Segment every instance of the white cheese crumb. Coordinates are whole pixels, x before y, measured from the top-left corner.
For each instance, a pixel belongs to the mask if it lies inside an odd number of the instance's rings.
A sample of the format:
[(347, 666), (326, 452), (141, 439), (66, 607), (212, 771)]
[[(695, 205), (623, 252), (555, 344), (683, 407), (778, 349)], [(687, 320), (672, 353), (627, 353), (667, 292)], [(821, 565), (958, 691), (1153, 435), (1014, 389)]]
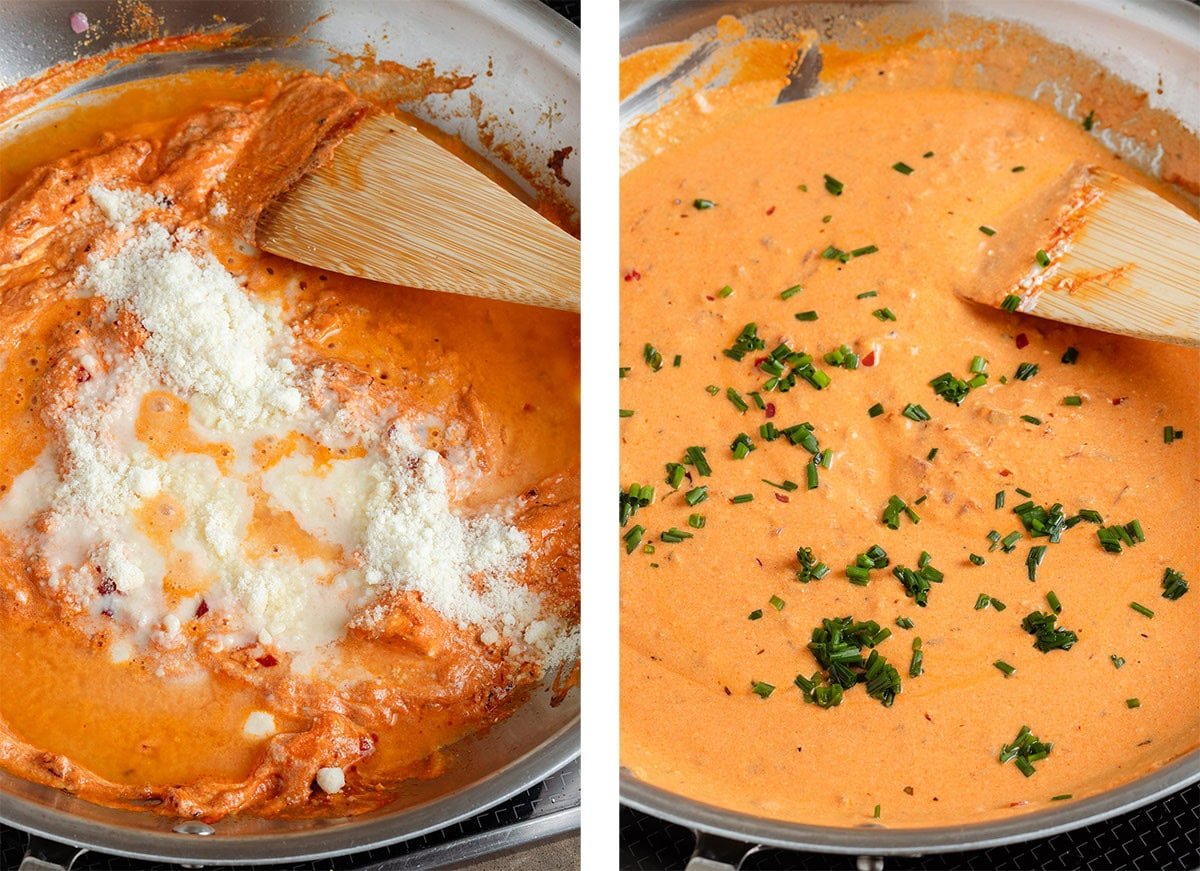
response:
[(128, 640), (122, 639), (113, 643), (109, 649), (109, 654), (111, 662), (118, 664), (126, 662), (130, 660), (132, 656), (132, 645)]
[(261, 711), (254, 711), (247, 717), (243, 729), (245, 735), (256, 738), (267, 737), (276, 734), (276, 726), (273, 716), (269, 713)]
[(135, 191), (107, 188), (97, 183), (90, 185), (87, 191), (93, 202), (100, 210), (110, 224), (118, 228), (123, 228), (156, 204), (153, 196)]
[(318, 786), (325, 792), (329, 794), (336, 794), (345, 786), (345, 776), (343, 770), (337, 767), (323, 767), (318, 770), (315, 778)]

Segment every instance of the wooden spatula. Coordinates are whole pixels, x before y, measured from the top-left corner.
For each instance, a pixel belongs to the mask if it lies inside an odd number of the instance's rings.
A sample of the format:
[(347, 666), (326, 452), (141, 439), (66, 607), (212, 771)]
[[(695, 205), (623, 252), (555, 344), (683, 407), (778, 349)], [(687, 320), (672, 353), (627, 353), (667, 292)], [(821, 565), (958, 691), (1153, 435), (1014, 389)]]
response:
[(287, 258), (329, 270), (395, 284), (579, 312), (580, 252), (578, 241), (466, 163), (394, 117), (376, 113), (361, 120), (335, 148), (332, 158), (272, 202), (263, 212), (257, 225), (256, 242), (260, 248)]
[(1200, 222), (1138, 183), (1094, 167), (1076, 167), (1034, 204), (1006, 222), (1008, 231), (992, 236), (987, 283), (961, 288), (960, 294), (973, 300), (1062, 322), (1164, 342), (1200, 347)]

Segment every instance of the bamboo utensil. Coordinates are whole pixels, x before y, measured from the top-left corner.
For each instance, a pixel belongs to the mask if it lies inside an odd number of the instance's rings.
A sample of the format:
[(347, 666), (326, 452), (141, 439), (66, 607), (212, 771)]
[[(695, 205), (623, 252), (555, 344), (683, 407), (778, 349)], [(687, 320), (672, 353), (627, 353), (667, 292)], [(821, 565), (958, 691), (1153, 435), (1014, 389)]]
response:
[[(1003, 275), (1016, 279), (1000, 285), (1005, 290), (997, 296), (993, 288), (967, 287), (961, 293), (969, 299), (1057, 321), (1164, 342), (1200, 347), (1200, 222), (1161, 197), (1133, 181), (1094, 167), (1075, 167), (1023, 221), (1029, 231), (1014, 233), (1016, 242), (996, 245), (1003, 262), (1013, 258), (1018, 265)], [(1011, 223), (1021, 227), (1020, 217)]]
[(362, 120), (335, 148), (332, 158), (266, 207), (258, 223), (256, 241), (262, 249), (309, 265), (390, 283), (579, 312), (580, 242), (475, 169), (396, 118), (377, 113)]

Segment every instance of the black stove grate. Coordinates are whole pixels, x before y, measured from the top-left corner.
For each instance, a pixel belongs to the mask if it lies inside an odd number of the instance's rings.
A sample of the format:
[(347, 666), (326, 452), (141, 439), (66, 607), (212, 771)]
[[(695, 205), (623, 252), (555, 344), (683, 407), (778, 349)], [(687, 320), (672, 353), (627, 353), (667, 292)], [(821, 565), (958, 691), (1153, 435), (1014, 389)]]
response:
[[(1042, 839), (990, 849), (912, 857), (888, 857), (884, 863), (884, 871), (1027, 871), (1033, 869), (1060, 871), (1194, 871), (1200, 867), (1200, 783), (1127, 814), (1094, 825)], [(690, 830), (623, 807), (620, 818), (620, 868), (624, 871), (665, 871), (684, 868), (696, 842)], [(856, 869), (856, 857), (766, 849), (750, 855), (742, 866), (747, 871), (836, 871)]]

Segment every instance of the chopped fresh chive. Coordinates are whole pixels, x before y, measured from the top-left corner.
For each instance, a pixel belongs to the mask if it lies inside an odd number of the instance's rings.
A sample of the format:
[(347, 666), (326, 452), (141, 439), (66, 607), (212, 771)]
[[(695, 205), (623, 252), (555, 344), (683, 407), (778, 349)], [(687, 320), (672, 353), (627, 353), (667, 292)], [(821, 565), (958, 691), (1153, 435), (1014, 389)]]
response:
[(920, 516), (899, 497), (894, 494), (890, 498), (882, 513), (882, 520), (891, 530), (899, 529), (901, 516), (907, 516), (911, 523), (916, 524), (920, 522)]
[(762, 609), (756, 609), (748, 614), (748, 620), (754, 621), (763, 618), (763, 613)]
[(715, 202), (707, 199), (699, 198), (694, 200), (693, 205), (697, 210), (705, 210), (713, 208), (716, 204)]
[(972, 388), (967, 382), (954, 376), (947, 371), (934, 378), (929, 384), (940, 398), (955, 405), (960, 405)]
[(1025, 171), (1026, 167), (1022, 165), (1019, 165), (1012, 168), (1011, 172), (1016, 173)]
[(707, 485), (702, 485), (688, 491), (683, 495), (688, 505), (693, 507), (706, 499), (708, 495), (708, 489)]
[(992, 664), (1004, 674), (1006, 678), (1012, 676), (1016, 670), (1012, 665), (1002, 660), (997, 660)]
[(721, 298), (727, 298), (733, 294), (734, 290), (731, 285), (727, 284), (717, 291), (717, 296)]
[(1109, 656), (1115, 668), (1120, 669), (1124, 665), (1126, 661), (1123, 657), (1114, 654)]
[(1038, 569), (1044, 560), (1046, 549), (1045, 545), (1032, 546), (1027, 557), (1026, 564), (1028, 577), (1030, 581), (1035, 581)]
[(878, 252), (878, 247), (872, 244), (851, 250), (850, 253), (851, 257), (859, 257), (864, 256)]
[(749, 394), (754, 401), (756, 406), (761, 410), (765, 410), (766, 405), (758, 391), (751, 391)]
[(816, 462), (809, 462), (806, 466), (806, 481), (808, 490), (812, 490), (817, 488), (819, 483), (819, 478)]
[(1004, 507), (1006, 498), (1006, 491), (1002, 490), (995, 493), (994, 505), (997, 510)]
[(627, 555), (632, 553), (640, 543), (645, 532), (645, 527), (640, 525), (636, 525), (627, 532), (622, 538), (625, 543)]
[(982, 556), (974, 553), (970, 553), (968, 558), (971, 563), (976, 566), (981, 566), (985, 565), (986, 559)]
[(1035, 636), (1034, 647), (1044, 653), (1057, 649), (1066, 650), (1070, 649), (1078, 639), (1077, 633), (1055, 626), (1058, 617), (1052, 613), (1033, 611), (1024, 618), (1021, 625), (1024, 631)]
[(793, 481), (785, 480), (779, 484), (765, 479), (761, 479), (763, 483), (767, 484), (772, 487), (788, 492), (792, 492), (798, 489), (799, 485)]
[(975, 374), (983, 374), (987, 372), (988, 361), (983, 357), (978, 355), (973, 357), (969, 367), (971, 372)]
[(1003, 746), (998, 757), (1000, 764), (1011, 760), (1026, 778), (1036, 773), (1032, 763), (1042, 761), (1049, 756), (1052, 750), (1053, 744), (1049, 742), (1043, 742), (1033, 735), (1028, 726), (1022, 726), (1014, 742)]
[(1164, 442), (1170, 444), (1177, 440), (1181, 440), (1185, 434), (1182, 430), (1171, 427), (1164, 427)]
[(1169, 567), (1165, 569), (1161, 584), (1163, 588), (1162, 598), (1175, 601), (1188, 592), (1189, 586), (1181, 571)]
[(1126, 700), (1126, 704), (1127, 708), (1131, 709), (1135, 709), (1140, 707), (1140, 699), (1136, 698), (1130, 698)]
[(935, 152), (931, 151), (927, 151), (927, 152), (923, 154), (923, 157), (927, 159), (933, 157)]
[(999, 541), (1004, 552), (1007, 553), (1015, 549), (1015, 544), (1021, 537), (1020, 533), (1016, 531), (1010, 533)]
[(1135, 519), (1122, 526), (1118, 524), (1098, 529), (1097, 535), (1104, 550), (1111, 553), (1120, 553), (1123, 546), (1132, 546), (1145, 541), (1145, 535), (1139, 520)]
[(693, 537), (693, 533), (691, 533), (672, 527), (668, 530), (660, 533), (660, 539), (665, 543), (680, 543)]
[(620, 418), (630, 418), (635, 415), (635, 411), (631, 409), (619, 409), (619, 414)]
[(1062, 609), (1061, 603), (1054, 591), (1049, 591), (1046, 595), (1047, 601), (1054, 613), (1059, 614), (1061, 613)]
[(881, 805), (878, 804), (874, 806), (873, 818), (878, 820), (881, 816)]
[(749, 407), (748, 405), (740, 395), (733, 387), (729, 387), (726, 391), (727, 398), (741, 413), (745, 413)]
[(709, 476), (711, 473), (711, 469), (705, 457), (705, 451), (704, 447), (692, 446), (687, 448), (685, 455), (685, 462), (695, 467), (698, 473), (702, 476)]
[(681, 366), (682, 360), (682, 355), (677, 354), (674, 358), (673, 363), (673, 367), (677, 368)]
[(826, 174), (824, 176), (824, 183), (827, 191), (836, 196), (840, 196), (844, 190), (844, 184), (830, 175)]
[[(1028, 491), (1022, 488), (1015, 488), (1015, 492), (1022, 496), (1026, 498), (1030, 498), (1032, 494)], [(1014, 512), (1018, 511), (1014, 508)]]
[(1051, 261), (1049, 256), (1045, 250), (1039, 249), (1035, 255), (1037, 263), (1044, 268), (1049, 266)]
[(1062, 794), (1051, 797), (1051, 801), (1057, 801), (1068, 800), (1073, 798), (1073, 794)]
[(974, 606), (974, 610), (984, 610), (990, 603), (990, 597), (986, 594), (979, 594)]
[(996, 230), (990, 226), (984, 225), (979, 225), (979, 231), (988, 236), (993, 236), (996, 234)]
[(809, 322), (818, 320), (818, 313), (814, 310), (810, 310), (808, 311), (800, 312), (795, 314), (795, 319), (804, 322)]
[(926, 607), (932, 583), (941, 583), (944, 579), (944, 574), (927, 562), (924, 566), (920, 566), (916, 571), (901, 565), (893, 567), (892, 573), (900, 582), (904, 588), (907, 595), (920, 607)]
[(914, 171), (912, 167), (902, 162), (897, 162), (891, 166), (894, 170), (905, 175), (909, 175)]
[(619, 378), (623, 379), (626, 378), (631, 370), (631, 367), (619, 367)]
[(799, 186), (798, 184), (798, 189), (803, 192), (807, 192), (808, 188), (806, 184), (800, 184)]
[(772, 595), (768, 603), (777, 611), (782, 611), (785, 605), (785, 601), (776, 595)]
[(923, 655), (922, 642), (919, 637), (914, 637), (912, 644), (912, 656), (909, 669), (909, 676), (914, 678), (920, 676), (923, 672)]
[(830, 245), (822, 252), (821, 257), (828, 260), (841, 260), (841, 262), (848, 262), (849, 258), (848, 254), (835, 246)]
[(753, 494), (746, 493), (748, 494), (742, 494), (732, 497), (730, 501), (733, 504), (744, 504), (753, 501), (754, 497)]
[(714, 396), (720, 392), (719, 387), (715, 385), (708, 385), (705, 391)]
[(878, 292), (874, 290), (865, 292), (856, 295), (856, 299), (862, 299), (873, 298), (878, 296)]
[(1062, 401), (1064, 406), (1081, 406), (1083, 403), (1082, 397), (1078, 395), (1069, 395), (1064, 397)]
[(650, 343), (645, 343), (643, 357), (646, 364), (654, 371), (658, 371), (662, 368), (663, 358), (661, 353)]
[(896, 321), (897, 317), (891, 309), (887, 307), (873, 310), (872, 315), (882, 322), (891, 321)]
[(1140, 614), (1151, 620), (1154, 616), (1154, 612), (1145, 606), (1135, 601), (1130, 603), (1130, 608)]
[(1014, 377), (1019, 380), (1025, 381), (1036, 375), (1039, 370), (1039, 366), (1033, 363), (1023, 362), (1017, 367)]
[(780, 293), (780, 299), (787, 300), (799, 293), (804, 289), (801, 285), (797, 284), (786, 289)]
[[(928, 452), (927, 457), (927, 461), (932, 462), (935, 458), (940, 448), (934, 447)], [(923, 500), (926, 497), (922, 497)]]
[(1068, 347), (1062, 356), (1061, 362), (1065, 364), (1073, 364), (1077, 361), (1079, 353), (1077, 349), (1073, 347)]
[(898, 627), (908, 630), (913, 628), (914, 624), (912, 620), (906, 617), (903, 616), (896, 618), (895, 622)]
[(1000, 307), (1004, 310), (1010, 312), (1015, 312), (1020, 304), (1021, 298), (1014, 294), (1008, 294), (1002, 302)]
[(827, 576), (830, 570), (826, 564), (818, 560), (814, 555), (811, 548), (802, 547), (797, 549), (797, 559), (800, 567), (796, 574), (796, 581), (806, 584), (812, 580), (819, 580)]
[(931, 419), (930, 415), (920, 404), (908, 403), (902, 411), (903, 416), (917, 422), (927, 421)]
[(765, 341), (758, 336), (756, 323), (751, 322), (744, 325), (741, 331), (730, 348), (724, 350), (723, 355), (740, 362), (747, 353), (766, 349)]
[(1095, 121), (1095, 114), (1094, 110), (1090, 110), (1081, 123), (1083, 128), (1087, 131), (1091, 131), (1093, 129)]
[(686, 474), (686, 469), (681, 463), (668, 463), (666, 466), (667, 476), (666, 483), (674, 489), (678, 489)]
[(689, 514), (688, 524), (691, 528), (698, 529), (703, 529), (706, 523), (706, 517), (703, 515), (698, 513)]
[(774, 691), (775, 687), (773, 685), (760, 681), (752, 681), (752, 691), (761, 698), (765, 699), (769, 698)]
[(990, 604), (993, 609), (999, 612), (1006, 610), (1007, 606), (1004, 602), (994, 597), (990, 597)]
[(822, 223), (826, 224), (830, 223), (833, 217), (830, 213), (822, 217)]
[(869, 408), (868, 411), (869, 417), (873, 418), (881, 415), (885, 413), (884, 406), (880, 403), (876, 403)]
[(1033, 425), (1039, 425), (1042, 423), (1041, 419), (1031, 415), (1021, 415), (1020, 419), (1024, 421)]

